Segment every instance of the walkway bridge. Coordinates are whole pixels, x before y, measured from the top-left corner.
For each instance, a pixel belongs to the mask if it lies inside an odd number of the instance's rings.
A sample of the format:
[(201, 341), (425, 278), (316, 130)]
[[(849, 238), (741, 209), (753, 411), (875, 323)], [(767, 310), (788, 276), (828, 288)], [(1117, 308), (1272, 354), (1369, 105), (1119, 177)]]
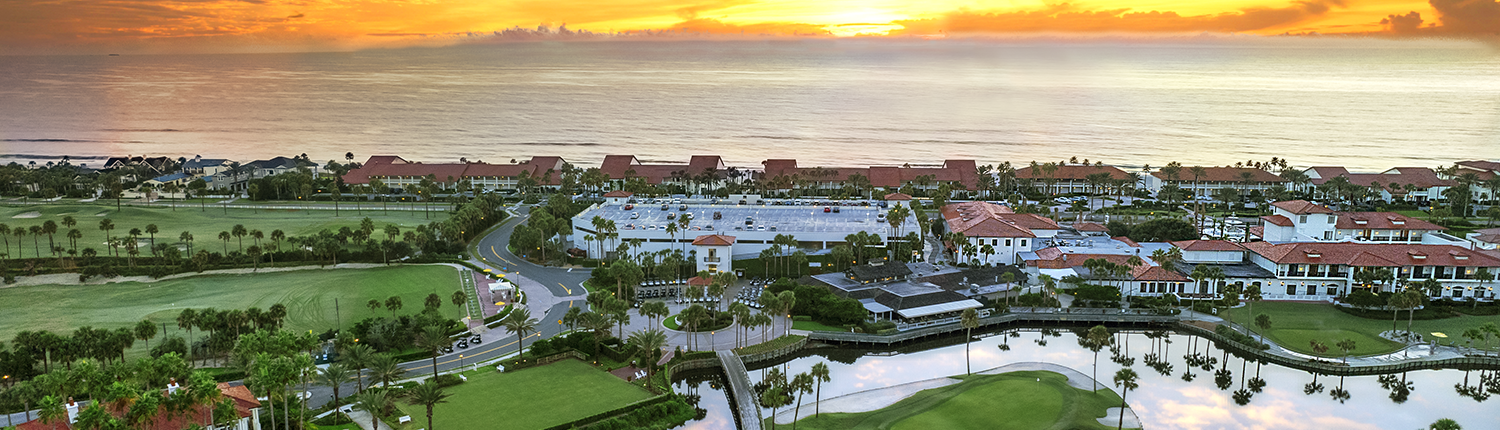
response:
[(762, 424), (761, 409), (758, 404), (748, 377), (748, 372), (742, 360), (734, 352), (726, 350), (719, 350), (717, 354), (729, 382), (730, 393), (737, 411), (738, 429), (743, 430), (761, 430)]
[[(1071, 325), (1082, 324), (1105, 324), (1113, 326), (1157, 326), (1169, 328), (1181, 319), (1175, 315), (1161, 315), (1149, 310), (1091, 309), (1076, 309), (1062, 310), (1054, 308), (1012, 308), (1012, 312), (984, 317), (979, 320), (979, 328), (1010, 323)], [(962, 324), (950, 323), (882, 335), (861, 333), (814, 331), (809, 334), (809, 339), (824, 342), (882, 345), (891, 345), (965, 330)]]

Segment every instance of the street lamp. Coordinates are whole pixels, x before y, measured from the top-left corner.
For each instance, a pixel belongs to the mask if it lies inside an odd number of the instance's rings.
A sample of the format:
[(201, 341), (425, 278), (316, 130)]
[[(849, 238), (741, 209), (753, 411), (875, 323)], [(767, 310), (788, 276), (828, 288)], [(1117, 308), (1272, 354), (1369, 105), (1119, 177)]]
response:
[(461, 368), (463, 367), (464, 354), (460, 354), (460, 365), (459, 369), (461, 372)]

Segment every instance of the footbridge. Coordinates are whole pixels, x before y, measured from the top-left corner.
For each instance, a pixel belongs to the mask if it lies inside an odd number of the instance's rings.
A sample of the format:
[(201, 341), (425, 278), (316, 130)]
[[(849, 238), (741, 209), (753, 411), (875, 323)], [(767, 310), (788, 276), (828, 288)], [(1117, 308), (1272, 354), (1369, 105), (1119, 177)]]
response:
[(761, 409), (758, 404), (748, 377), (748, 372), (742, 360), (734, 352), (727, 350), (719, 350), (717, 354), (729, 383), (730, 393), (737, 411), (738, 428), (742, 430), (761, 430), (762, 424)]

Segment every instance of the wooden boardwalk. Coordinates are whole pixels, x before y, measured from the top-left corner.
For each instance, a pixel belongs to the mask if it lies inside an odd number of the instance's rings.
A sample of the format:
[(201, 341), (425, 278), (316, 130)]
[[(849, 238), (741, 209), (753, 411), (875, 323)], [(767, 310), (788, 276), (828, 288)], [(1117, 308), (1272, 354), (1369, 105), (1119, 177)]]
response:
[[(1161, 326), (1168, 329), (1180, 319), (1174, 315), (1159, 315), (1147, 312), (1123, 312), (1117, 309), (1076, 309), (1071, 312), (1060, 312), (1053, 310), (1041, 312), (1013, 312), (981, 318), (979, 327), (1016, 323), (1027, 324), (1106, 324), (1114, 326)], [(927, 327), (885, 335), (858, 333), (815, 331), (809, 334), (809, 339), (824, 342), (883, 345), (889, 345), (962, 331), (965, 329), (961, 324), (954, 323), (944, 325)]]
[(748, 371), (738, 355), (731, 351), (721, 349), (717, 354), (729, 382), (730, 394), (738, 413), (737, 418), (738, 428), (742, 430), (760, 430), (762, 426), (761, 409), (758, 404), (748, 377)]

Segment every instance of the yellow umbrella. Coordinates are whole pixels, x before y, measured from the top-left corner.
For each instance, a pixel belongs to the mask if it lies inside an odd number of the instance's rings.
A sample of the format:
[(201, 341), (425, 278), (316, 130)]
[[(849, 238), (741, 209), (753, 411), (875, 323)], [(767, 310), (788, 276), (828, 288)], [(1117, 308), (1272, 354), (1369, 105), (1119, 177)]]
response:
[(1434, 332), (1430, 334), (1435, 337), (1444, 338), (1449, 337), (1445, 334), (1440, 332)]

